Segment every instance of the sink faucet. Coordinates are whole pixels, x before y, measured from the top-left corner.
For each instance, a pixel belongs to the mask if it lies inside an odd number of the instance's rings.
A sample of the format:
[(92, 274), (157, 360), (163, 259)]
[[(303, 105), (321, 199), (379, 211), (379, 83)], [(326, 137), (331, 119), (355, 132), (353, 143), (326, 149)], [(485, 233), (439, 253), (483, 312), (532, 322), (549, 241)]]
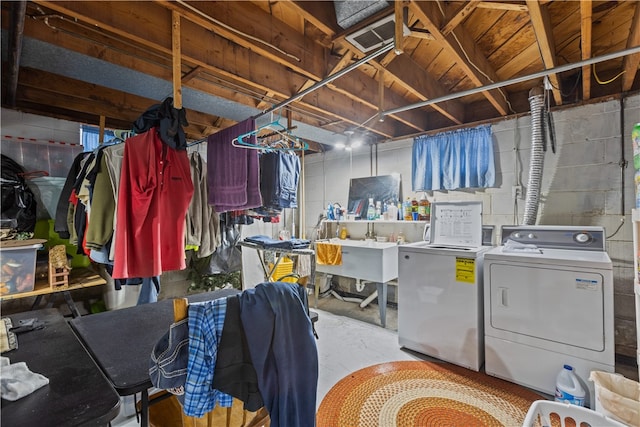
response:
[(365, 235), (365, 239), (375, 239), (375, 226), (373, 223), (369, 222), (367, 224), (367, 231)]

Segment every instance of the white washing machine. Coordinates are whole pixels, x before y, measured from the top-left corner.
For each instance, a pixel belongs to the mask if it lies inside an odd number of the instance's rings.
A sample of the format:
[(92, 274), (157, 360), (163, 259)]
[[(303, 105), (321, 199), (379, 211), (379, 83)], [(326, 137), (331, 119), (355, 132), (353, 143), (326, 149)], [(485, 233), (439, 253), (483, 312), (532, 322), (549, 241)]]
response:
[[(565, 364), (572, 365), (585, 390), (590, 389), (589, 401), (594, 402), (593, 384), (588, 380), (591, 370), (614, 372), (615, 359), (614, 348), (613, 277), (611, 261), (605, 250), (605, 230), (601, 227), (525, 226), (502, 226), (502, 245), (490, 250), (484, 255), (485, 373), (549, 394), (554, 394), (556, 376)], [(505, 251), (505, 246), (514, 246), (513, 251)]]
[(482, 265), (483, 255), (489, 248), (481, 246), (483, 233), (481, 218), (482, 202), (444, 202), (432, 204), (431, 242), (419, 242), (400, 246), (398, 252), (398, 334), (400, 346), (455, 364), (477, 371), (481, 368), (484, 358)]

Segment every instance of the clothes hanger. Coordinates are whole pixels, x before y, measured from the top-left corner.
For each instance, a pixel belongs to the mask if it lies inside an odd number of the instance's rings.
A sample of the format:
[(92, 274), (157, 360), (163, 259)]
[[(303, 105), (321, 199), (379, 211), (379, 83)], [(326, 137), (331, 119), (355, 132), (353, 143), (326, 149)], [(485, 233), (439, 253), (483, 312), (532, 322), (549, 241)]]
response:
[[(264, 136), (257, 135), (256, 131), (247, 133), (240, 135), (232, 140), (232, 145), (241, 148), (265, 150), (298, 151), (308, 150), (308, 143), (288, 133), (272, 127), (271, 124), (261, 127), (261, 130), (270, 129), (272, 132)], [(250, 138), (255, 135), (259, 142), (257, 143), (249, 142), (248, 138)], [(268, 142), (264, 141), (267, 139), (277, 137), (274, 141)]]

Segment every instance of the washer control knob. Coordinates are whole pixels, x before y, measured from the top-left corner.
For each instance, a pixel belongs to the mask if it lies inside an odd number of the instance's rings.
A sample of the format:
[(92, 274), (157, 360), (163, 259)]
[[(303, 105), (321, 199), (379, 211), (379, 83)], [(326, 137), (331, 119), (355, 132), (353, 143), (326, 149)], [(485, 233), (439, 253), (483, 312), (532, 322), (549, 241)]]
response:
[(588, 243), (590, 240), (591, 242), (591, 236), (587, 233), (579, 233), (574, 236), (575, 241), (579, 243)]
[(519, 232), (514, 232), (513, 235), (514, 238), (518, 239), (522, 237), (521, 233)]
[(536, 236), (532, 233), (531, 233), (526, 236), (530, 239), (535, 239)]

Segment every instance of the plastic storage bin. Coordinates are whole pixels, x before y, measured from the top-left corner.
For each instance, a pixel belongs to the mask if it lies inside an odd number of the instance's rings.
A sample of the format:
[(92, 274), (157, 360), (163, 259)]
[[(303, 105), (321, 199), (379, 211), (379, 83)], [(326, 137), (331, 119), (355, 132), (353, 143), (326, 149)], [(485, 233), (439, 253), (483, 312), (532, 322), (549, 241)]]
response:
[(545, 400), (538, 400), (533, 403), (529, 409), (524, 420), (523, 427), (527, 427), (542, 426), (542, 427), (553, 426), (567, 427), (572, 426), (581, 426), (585, 423), (592, 427), (626, 427), (626, 425), (607, 417), (597, 412), (577, 405)]
[(631, 426), (640, 426), (640, 383), (625, 377), (623, 375), (599, 371), (592, 371), (589, 379), (594, 382), (595, 390), (595, 410), (610, 418), (620, 421)]
[(0, 247), (0, 295), (6, 295), (33, 291), (35, 282), (35, 273), (37, 249), (43, 245), (32, 241), (23, 241), (24, 243), (17, 241), (13, 241)]

